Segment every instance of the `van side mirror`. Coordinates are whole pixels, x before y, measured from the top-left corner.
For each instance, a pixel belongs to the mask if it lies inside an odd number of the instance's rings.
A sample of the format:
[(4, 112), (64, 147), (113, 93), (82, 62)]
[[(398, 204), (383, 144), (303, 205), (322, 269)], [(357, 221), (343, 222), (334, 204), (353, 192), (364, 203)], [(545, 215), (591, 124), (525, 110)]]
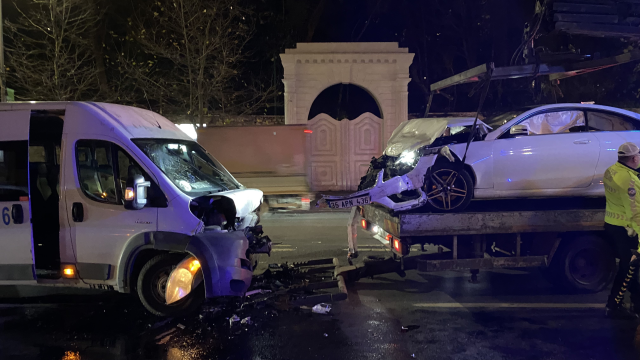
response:
[(127, 182), (127, 187), (125, 191), (124, 198), (124, 205), (126, 209), (134, 210), (138, 210), (143, 209), (147, 202), (147, 188), (151, 185), (149, 181), (145, 181), (144, 177), (141, 175), (134, 175), (132, 183)]
[(523, 135), (528, 136), (529, 134), (529, 130), (527, 126), (528, 125), (515, 125), (510, 128), (510, 134), (513, 135)]

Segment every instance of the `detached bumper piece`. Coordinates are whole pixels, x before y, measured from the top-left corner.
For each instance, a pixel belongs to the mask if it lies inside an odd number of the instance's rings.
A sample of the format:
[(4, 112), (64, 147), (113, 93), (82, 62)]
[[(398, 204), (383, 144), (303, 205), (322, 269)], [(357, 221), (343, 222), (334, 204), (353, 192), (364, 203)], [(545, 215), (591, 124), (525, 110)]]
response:
[(255, 276), (252, 287), (248, 292), (249, 298), (248, 303), (267, 301), (273, 301), (280, 302), (289, 306), (313, 306), (319, 303), (335, 302), (347, 299), (347, 291), (345, 279), (342, 273), (336, 272), (341, 268), (337, 258), (325, 258), (290, 264), (270, 264), (267, 270), (262, 274)]

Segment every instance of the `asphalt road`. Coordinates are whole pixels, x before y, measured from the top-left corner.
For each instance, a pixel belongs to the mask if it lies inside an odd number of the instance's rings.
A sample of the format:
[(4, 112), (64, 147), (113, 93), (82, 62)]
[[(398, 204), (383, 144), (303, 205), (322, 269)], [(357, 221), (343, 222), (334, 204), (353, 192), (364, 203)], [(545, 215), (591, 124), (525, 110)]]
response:
[[(282, 304), (255, 309), (231, 309), (216, 312), (210, 307), (191, 317), (161, 321), (147, 314), (137, 303), (117, 294), (93, 296), (58, 296), (29, 300), (26, 304), (14, 305), (18, 300), (4, 299), (0, 307), (0, 359), (43, 360), (113, 359), (400, 359), (637, 359), (640, 342), (640, 322), (612, 320), (603, 317), (603, 304), (607, 294), (565, 294), (552, 287), (533, 269), (480, 272), (479, 283), (471, 284), (467, 272), (448, 272), (424, 274), (409, 272), (404, 279), (395, 274), (360, 280), (349, 288), (349, 300), (334, 304), (329, 315), (314, 314), (305, 309), (294, 309)], [(346, 229), (347, 213), (271, 213), (262, 220), (265, 230), (276, 243), (271, 257), (262, 262), (295, 262), (311, 258), (338, 257), (346, 256)], [(383, 255), (385, 251), (372, 239), (361, 232), (359, 239), (361, 255)], [(242, 317), (251, 316), (252, 324), (229, 326), (227, 318), (235, 314)], [(402, 326), (410, 328), (403, 333)]]

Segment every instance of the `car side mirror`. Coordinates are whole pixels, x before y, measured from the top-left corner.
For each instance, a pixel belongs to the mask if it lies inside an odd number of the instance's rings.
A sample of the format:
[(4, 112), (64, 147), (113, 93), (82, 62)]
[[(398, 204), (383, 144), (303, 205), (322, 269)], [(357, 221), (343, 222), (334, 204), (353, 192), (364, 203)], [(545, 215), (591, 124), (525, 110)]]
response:
[(126, 209), (134, 210), (138, 210), (143, 209), (147, 202), (147, 188), (151, 185), (149, 181), (145, 181), (144, 177), (141, 175), (135, 175), (131, 183), (127, 182), (127, 187), (125, 191), (124, 198), (124, 205)]
[(510, 128), (510, 134), (513, 135), (523, 135), (528, 136), (529, 134), (529, 130), (527, 126), (528, 125), (515, 125)]

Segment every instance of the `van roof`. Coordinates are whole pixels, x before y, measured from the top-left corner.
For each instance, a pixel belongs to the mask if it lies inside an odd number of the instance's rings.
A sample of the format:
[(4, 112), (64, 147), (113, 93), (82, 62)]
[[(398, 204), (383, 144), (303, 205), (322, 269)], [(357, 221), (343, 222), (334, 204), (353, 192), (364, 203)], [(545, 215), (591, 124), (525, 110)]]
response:
[(64, 110), (71, 106), (79, 107), (90, 112), (98, 112), (103, 115), (101, 120), (105, 121), (116, 128), (126, 136), (130, 138), (166, 138), (186, 140), (193, 140), (181, 130), (172, 122), (159, 114), (148, 110), (129, 106), (105, 103), (91, 102), (55, 102), (25, 101), (21, 102), (0, 103), (0, 111), (21, 110)]

